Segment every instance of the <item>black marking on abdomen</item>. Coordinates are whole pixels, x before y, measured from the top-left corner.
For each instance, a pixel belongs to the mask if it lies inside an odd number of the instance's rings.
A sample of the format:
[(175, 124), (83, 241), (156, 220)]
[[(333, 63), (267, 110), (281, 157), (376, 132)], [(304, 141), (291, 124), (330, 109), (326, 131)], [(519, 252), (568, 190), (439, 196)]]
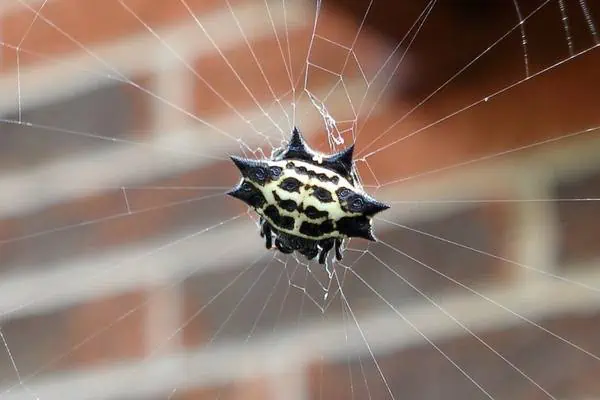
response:
[(269, 180), (274, 180), (279, 179), (283, 171), (284, 170), (280, 167), (276, 166), (273, 166), (269, 168), (270, 176), (271, 179)]
[(325, 217), (325, 218), (329, 216), (329, 213), (326, 211), (322, 211), (311, 205), (300, 211), (311, 219), (317, 219)]
[(276, 191), (272, 191), (275, 200), (281, 209), (283, 209), (289, 212), (292, 212), (298, 209), (298, 205), (294, 200), (286, 199), (285, 200), (280, 198)]
[(295, 192), (299, 193), (300, 192), (300, 188), (302, 185), (302, 181), (301, 183), (298, 179), (291, 177), (289, 177), (284, 179), (281, 183), (279, 183), (278, 187), (285, 191), (290, 193)]
[(293, 212), (293, 211), (297, 210), (298, 206), (296, 202), (293, 200), (288, 200), (290, 199), (286, 200), (282, 200), (282, 201), (278, 203), (281, 208), (289, 212)]
[(320, 202), (325, 203), (329, 203), (334, 201), (331, 192), (324, 188), (317, 186), (313, 186), (314, 188), (313, 196), (317, 198)]
[(342, 187), (336, 190), (336, 194), (341, 202), (348, 199), (353, 193), (351, 189), (344, 187)]
[(300, 233), (310, 237), (314, 237), (317, 238), (334, 231), (334, 226), (332, 220), (327, 220), (320, 224), (317, 224), (305, 221), (300, 225), (299, 231)]
[(304, 222), (303, 221), (299, 229), (300, 233), (310, 237), (319, 237), (321, 236), (319, 228), (321, 224), (316, 224), (308, 222)]
[(322, 182), (327, 182), (331, 179), (325, 174), (322, 173), (317, 175), (318, 180)]
[(282, 216), (280, 220), (280, 227), (284, 229), (291, 230), (294, 228), (295, 220), (293, 217), (289, 216)]
[(331, 176), (331, 177), (324, 173), (319, 173), (304, 166), (296, 166), (293, 162), (289, 162), (285, 165), (287, 169), (293, 169), (297, 174), (302, 175), (306, 175), (310, 178), (315, 178), (322, 182), (331, 182), (335, 184), (339, 183), (339, 177), (335, 175)]
[(253, 208), (258, 209), (262, 207), (266, 202), (265, 198), (261, 192), (257, 190), (250, 199), (250, 204)]
[(320, 229), (323, 234), (327, 234), (332, 232), (335, 230), (333, 222), (331, 220), (327, 220), (320, 224)]
[(290, 230), (294, 228), (294, 223), (295, 221), (293, 217), (287, 216), (282, 216), (276, 206), (270, 204), (264, 211), (265, 216), (269, 218), (276, 226), (281, 228)]

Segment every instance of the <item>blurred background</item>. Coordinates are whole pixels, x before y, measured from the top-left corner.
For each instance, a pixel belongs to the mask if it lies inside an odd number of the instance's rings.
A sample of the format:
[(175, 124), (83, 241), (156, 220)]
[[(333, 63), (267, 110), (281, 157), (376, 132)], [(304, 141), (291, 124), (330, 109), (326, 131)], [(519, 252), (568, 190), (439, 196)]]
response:
[[(238, 0), (6, 0), (0, 3), (0, 260), (0, 399), (288, 399), (541, 399), (586, 400), (600, 398), (600, 145), (599, 3), (595, 0), (524, 1)], [(374, 222), (378, 243), (351, 240), (332, 281), (319, 265), (265, 250), (253, 213), (223, 193), (240, 179), (228, 156), (267, 157), (287, 140), (294, 125), (300, 128), (312, 146), (328, 153), (356, 142), (356, 163), (366, 191), (393, 206)]]

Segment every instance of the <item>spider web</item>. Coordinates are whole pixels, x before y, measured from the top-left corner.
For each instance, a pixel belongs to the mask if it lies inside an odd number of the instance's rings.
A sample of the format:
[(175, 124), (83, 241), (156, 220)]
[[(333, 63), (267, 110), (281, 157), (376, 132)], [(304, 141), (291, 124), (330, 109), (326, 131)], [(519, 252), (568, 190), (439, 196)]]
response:
[[(1, 336), (3, 352), (0, 399), (92, 398), (97, 399), (268, 399), (399, 399), (403, 398), (580, 399), (599, 397), (598, 297), (600, 292), (594, 226), (598, 212), (598, 117), (595, 111), (598, 56), (597, 5), (590, 1), (512, 1), (487, 8), (472, 1), (450, 6), (434, 0), (391, 8), (379, 1), (343, 2), (274, 0), (213, 2), (169, 0), (180, 15), (166, 24), (141, 2), (118, 0), (103, 12), (103, 26), (113, 23), (123, 40), (97, 38), (88, 12), (68, 0), (17, 0), (0, 7), (2, 19), (2, 147), (0, 194)], [(341, 262), (328, 261), (326, 268), (297, 256), (265, 251), (254, 213), (223, 197), (239, 177), (227, 157), (233, 154), (266, 159), (284, 145), (297, 125), (314, 148), (331, 153), (356, 142), (356, 165), (362, 189), (393, 206), (374, 221), (378, 243), (349, 240)], [(114, 85), (131, 91), (147, 109), (145, 113), (103, 90)], [(89, 108), (80, 96), (93, 92), (101, 95)], [(125, 129), (117, 122), (131, 113), (138, 118)]]

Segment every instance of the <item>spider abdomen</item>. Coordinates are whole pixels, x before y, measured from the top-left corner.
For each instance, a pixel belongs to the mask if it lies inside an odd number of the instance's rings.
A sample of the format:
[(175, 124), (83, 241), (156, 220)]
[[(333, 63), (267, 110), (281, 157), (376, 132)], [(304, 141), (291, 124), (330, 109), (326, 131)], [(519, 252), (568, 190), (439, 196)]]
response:
[(340, 246), (344, 238), (359, 237), (375, 241), (372, 231), (372, 216), (390, 207), (372, 198), (355, 185), (356, 177), (351, 156), (353, 147), (328, 157), (317, 153), (309, 149), (296, 128), (286, 150), (278, 153), (274, 159), (257, 161), (235, 157), (231, 157), (242, 174), (243, 178), (239, 185), (227, 194), (243, 201), (255, 210), (261, 218), (261, 235), (266, 237), (267, 248), (271, 248), (272, 234), (276, 237), (275, 246), (282, 252), (288, 254), (296, 250), (310, 259), (316, 256), (320, 247), (319, 262), (323, 262), (328, 251), (335, 245), (337, 259), (341, 258)]
[[(313, 165), (300, 161), (291, 162), (279, 161), (267, 162), (272, 166), (282, 166), (282, 173), (277, 179), (273, 179), (261, 186), (256, 184), (256, 188), (264, 195), (266, 207), (253, 207), (257, 213), (271, 223), (273, 227), (283, 232), (308, 239), (318, 240), (326, 238), (339, 237), (344, 235), (335, 229), (335, 221), (347, 215), (359, 215), (355, 213), (348, 213), (343, 211), (335, 191), (341, 185), (349, 188), (353, 186), (345, 178), (338, 176), (333, 172), (317, 165)], [(333, 177), (337, 178), (337, 185), (330, 181)]]

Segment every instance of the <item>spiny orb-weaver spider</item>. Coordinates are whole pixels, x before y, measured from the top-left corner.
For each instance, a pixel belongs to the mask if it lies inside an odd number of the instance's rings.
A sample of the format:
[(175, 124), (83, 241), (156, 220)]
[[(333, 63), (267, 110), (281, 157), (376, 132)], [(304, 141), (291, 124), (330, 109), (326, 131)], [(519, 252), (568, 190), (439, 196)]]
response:
[(232, 160), (241, 172), (242, 178), (239, 184), (226, 194), (242, 201), (251, 207), (260, 216), (260, 235), (265, 238), (266, 248), (271, 249), (274, 235), (276, 248), (285, 255), (298, 251), (310, 260), (319, 255), (318, 262), (324, 265), (328, 252), (335, 247), (335, 254), (338, 261), (342, 259), (341, 247), (345, 238), (357, 237), (375, 241), (372, 229), (372, 216), (390, 207), (374, 199), (367, 194), (357, 185), (358, 181), (352, 157), (354, 145), (332, 155), (323, 155), (311, 149), (301, 135), (298, 129), (294, 128), (289, 144), (277, 152), (268, 160), (254, 160), (231, 156)]

